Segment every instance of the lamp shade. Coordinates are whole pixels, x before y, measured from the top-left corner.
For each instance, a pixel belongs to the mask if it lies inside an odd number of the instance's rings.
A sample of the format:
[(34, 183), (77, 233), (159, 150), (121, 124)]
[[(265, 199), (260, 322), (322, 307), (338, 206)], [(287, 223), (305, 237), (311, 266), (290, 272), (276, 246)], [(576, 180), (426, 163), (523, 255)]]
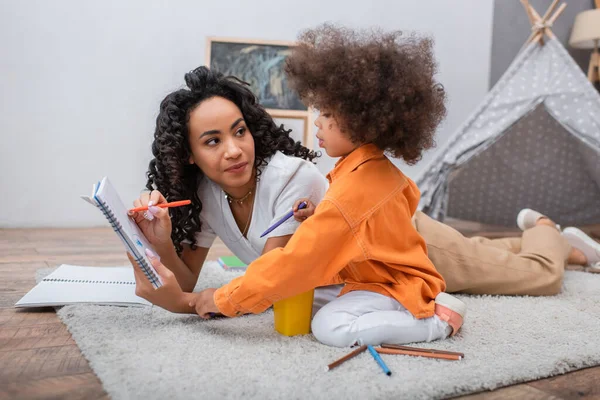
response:
[(594, 39), (600, 41), (600, 8), (580, 12), (576, 17), (569, 43), (571, 47), (583, 49), (590, 49), (595, 47)]

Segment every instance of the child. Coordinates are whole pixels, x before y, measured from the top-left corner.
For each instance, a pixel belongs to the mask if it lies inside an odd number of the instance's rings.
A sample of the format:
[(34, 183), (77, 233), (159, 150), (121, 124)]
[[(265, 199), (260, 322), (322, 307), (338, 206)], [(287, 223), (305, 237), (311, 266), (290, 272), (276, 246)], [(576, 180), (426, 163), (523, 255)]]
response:
[(306, 103), (319, 109), (322, 113), (315, 122), (319, 144), (331, 157), (342, 157), (328, 176), (330, 187), (312, 216), (302, 223), (286, 246), (268, 252), (249, 265), (245, 275), (218, 289), (208, 289), (196, 295), (190, 302), (202, 318), (217, 312), (232, 317), (248, 313), (260, 313), (277, 301), (325, 284), (337, 277), (346, 284), (339, 297), (323, 307), (313, 318), (312, 331), (317, 339), (327, 345), (342, 347), (359, 344), (404, 343), (445, 339), (461, 327), (465, 306), (461, 301), (444, 293), (445, 283), (427, 256), (426, 244), (410, 222), (419, 201), (419, 192), (415, 184), (384, 156), (385, 151), (410, 163), (418, 161), (423, 150), (432, 146), (435, 129), (445, 114), (444, 93), (434, 80), (435, 66), (429, 40), (412, 37), (401, 39), (399, 33), (362, 33), (325, 25), (304, 33), (289, 59), (286, 68), (290, 80)]
[[(465, 305), (441, 291), (510, 295), (552, 295), (560, 292), (565, 262), (583, 264), (600, 263), (600, 245), (580, 231), (570, 227), (561, 233), (554, 222), (542, 214), (526, 209), (519, 213), (518, 225), (525, 231), (522, 238), (497, 239), (469, 238), (415, 210), (419, 196), (416, 186), (383, 156), (384, 151), (412, 163), (418, 161), (424, 149), (431, 147), (435, 128), (445, 113), (443, 92), (433, 80), (435, 69), (430, 42), (412, 37), (401, 39), (399, 33), (359, 33), (326, 25), (303, 34), (286, 67), (292, 83), (307, 103), (322, 110), (317, 122), (319, 143), (329, 155), (342, 158), (329, 175), (330, 188), (310, 219), (311, 211), (297, 211), (295, 217), (303, 222), (283, 249), (264, 245), (263, 255), (249, 265), (246, 275), (219, 289), (209, 289), (199, 293), (183, 293), (175, 274), (153, 256), (152, 261), (165, 283), (161, 289), (154, 290), (133, 260), (137, 294), (158, 305), (176, 312), (196, 312), (204, 317), (215, 311), (230, 316), (262, 312), (276, 301), (316, 287), (338, 282), (346, 283), (339, 298), (339, 286), (329, 287), (312, 309), (324, 305), (313, 319), (313, 332), (318, 340), (334, 346), (347, 346), (356, 342), (373, 344), (431, 340), (444, 337), (460, 328)], [(184, 258), (195, 274), (190, 286), (195, 283), (208, 247), (200, 258)], [(171, 164), (160, 178), (170, 185), (173, 178)], [(270, 198), (284, 209), (290, 206), (277, 195)], [(167, 155), (177, 154), (187, 164), (189, 153), (166, 151)], [(176, 120), (183, 137), (191, 132)], [(282, 179), (266, 179), (264, 184), (280, 183)], [(185, 122), (188, 112), (174, 115)], [(271, 210), (260, 199), (256, 206)], [(211, 120), (216, 108), (205, 114)], [(169, 268), (168, 258), (159, 253)], [(206, 171), (219, 171), (218, 165)], [(170, 119), (172, 108), (165, 108)]]

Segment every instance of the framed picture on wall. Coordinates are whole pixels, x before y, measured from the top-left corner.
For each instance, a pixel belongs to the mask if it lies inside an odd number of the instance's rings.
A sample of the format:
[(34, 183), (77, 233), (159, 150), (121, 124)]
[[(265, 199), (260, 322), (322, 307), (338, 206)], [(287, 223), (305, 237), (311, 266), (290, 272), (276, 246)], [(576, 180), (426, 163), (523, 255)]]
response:
[(309, 133), (311, 115), (310, 111), (302, 102), (295, 92), (288, 87), (287, 78), (284, 71), (285, 61), (295, 43), (283, 41), (264, 41), (247, 39), (208, 37), (206, 45), (206, 64), (211, 69), (222, 73), (227, 76), (231, 75), (250, 84), (250, 88), (257, 97), (260, 104), (264, 106), (272, 117), (283, 123), (292, 127), (297, 126), (299, 122), (288, 124), (281, 120), (289, 119), (301, 120), (302, 130), (302, 143), (308, 147), (312, 147), (312, 141)]

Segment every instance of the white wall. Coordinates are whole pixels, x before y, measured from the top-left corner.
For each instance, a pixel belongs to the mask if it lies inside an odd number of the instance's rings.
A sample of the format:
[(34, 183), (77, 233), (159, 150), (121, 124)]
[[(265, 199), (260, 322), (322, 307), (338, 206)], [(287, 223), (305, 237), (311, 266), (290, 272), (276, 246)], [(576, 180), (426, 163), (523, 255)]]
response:
[[(327, 21), (362, 27), (378, 25), (386, 29), (416, 30), (432, 34), (436, 40), (435, 51), (440, 64), (440, 78), (450, 96), (448, 117), (438, 133), (438, 148), (484, 96), (488, 83), (493, 0), (428, 0), (352, 1), (292, 0), (214, 1), (182, 0), (175, 1), (139, 0), (118, 1), (42, 0), (16, 1), (0, 0), (0, 227), (75, 226), (106, 225), (100, 213), (77, 197), (89, 192), (94, 181), (105, 175), (109, 176), (127, 202), (136, 197), (145, 182), (145, 172), (150, 156), (150, 145), (159, 103), (166, 94), (182, 85), (184, 73), (204, 63), (205, 36), (223, 36), (294, 41), (299, 30)], [(319, 162), (323, 172), (331, 168), (334, 161), (325, 159)], [(418, 166), (405, 170), (414, 178), (423, 167)]]

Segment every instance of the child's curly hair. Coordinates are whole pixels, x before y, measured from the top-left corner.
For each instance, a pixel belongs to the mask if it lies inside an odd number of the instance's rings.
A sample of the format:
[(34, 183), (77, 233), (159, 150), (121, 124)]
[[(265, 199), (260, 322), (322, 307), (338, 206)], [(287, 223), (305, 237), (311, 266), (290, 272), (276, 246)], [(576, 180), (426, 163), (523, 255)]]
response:
[(408, 164), (413, 164), (420, 160), (423, 150), (433, 147), (435, 143), (433, 137), (437, 126), (446, 114), (444, 88), (434, 80), (436, 65), (432, 52), (433, 43), (431, 39), (411, 35), (403, 38), (401, 31), (383, 32), (379, 30), (357, 31), (329, 24), (301, 32), (297, 45), (287, 60), (285, 69), (289, 77), (291, 86), (296, 89), (305, 103), (318, 109), (330, 109), (341, 128), (356, 143), (372, 143), (396, 157), (404, 159)]

